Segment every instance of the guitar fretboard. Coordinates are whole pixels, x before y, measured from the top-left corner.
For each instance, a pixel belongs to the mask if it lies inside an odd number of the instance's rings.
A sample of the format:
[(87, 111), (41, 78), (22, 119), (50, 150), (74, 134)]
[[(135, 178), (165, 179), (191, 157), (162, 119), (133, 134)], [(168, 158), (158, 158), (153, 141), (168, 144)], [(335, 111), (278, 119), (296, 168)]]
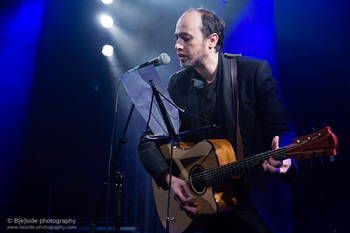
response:
[(303, 160), (313, 158), (319, 156), (336, 155), (336, 149), (338, 142), (335, 134), (332, 133), (329, 127), (327, 127), (317, 132), (295, 139), (292, 144), (273, 150), (262, 153), (237, 161), (206, 170), (198, 169), (192, 175), (190, 181), (192, 185), (197, 185), (201, 187), (210, 186), (214, 184), (261, 168), (261, 164), (271, 157), (276, 160), (284, 160), (288, 158), (294, 158), (298, 160)]
[(227, 164), (218, 167), (203, 171), (201, 175), (196, 177), (198, 179), (202, 178), (201, 182), (205, 182), (206, 185), (209, 185), (226, 180), (236, 176), (256, 170), (261, 168), (261, 164), (270, 157), (272, 157), (276, 160), (283, 160), (288, 158), (287, 153), (288, 149), (292, 145), (284, 147), (275, 150), (266, 152), (249, 157), (242, 160)]

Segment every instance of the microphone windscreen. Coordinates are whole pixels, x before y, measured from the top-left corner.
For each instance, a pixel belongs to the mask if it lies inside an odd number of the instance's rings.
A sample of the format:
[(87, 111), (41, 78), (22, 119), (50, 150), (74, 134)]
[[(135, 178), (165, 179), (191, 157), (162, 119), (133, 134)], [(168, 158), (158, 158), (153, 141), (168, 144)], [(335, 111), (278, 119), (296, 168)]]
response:
[(159, 55), (158, 60), (160, 65), (166, 65), (170, 63), (171, 59), (166, 53), (163, 53)]

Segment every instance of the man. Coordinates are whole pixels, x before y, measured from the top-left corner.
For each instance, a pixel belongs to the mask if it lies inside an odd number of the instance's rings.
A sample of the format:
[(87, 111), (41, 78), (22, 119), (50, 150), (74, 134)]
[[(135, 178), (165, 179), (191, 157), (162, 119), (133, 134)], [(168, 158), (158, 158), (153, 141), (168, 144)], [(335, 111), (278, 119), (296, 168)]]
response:
[[(181, 140), (196, 142), (206, 139), (227, 139), (236, 150), (237, 145), (236, 130), (236, 120), (231, 81), (230, 58), (221, 53), (224, 36), (224, 22), (212, 12), (204, 9), (190, 9), (181, 16), (176, 25), (175, 35), (176, 41), (175, 47), (181, 65), (184, 69), (171, 76), (168, 87), (172, 100), (180, 107), (221, 127), (215, 130), (190, 136)], [(242, 179), (236, 179), (232, 182), (235, 190), (238, 204), (236, 211), (226, 214), (218, 214), (213, 222), (205, 227), (204, 232), (291, 232), (293, 227), (289, 186), (280, 181), (286, 180), (295, 169), (290, 159), (278, 161), (271, 158), (263, 163), (260, 171), (245, 174)], [(279, 88), (271, 73), (271, 69), (267, 62), (256, 59), (241, 57), (237, 59), (238, 84), (240, 106), (239, 111), (239, 122), (243, 145), (244, 157), (252, 156), (265, 151), (278, 148), (279, 144), (284, 145), (289, 144), (296, 135), (293, 124), (289, 121), (286, 107), (283, 102)], [(157, 143), (143, 138), (139, 145), (139, 154), (142, 162), (157, 184), (166, 190), (169, 186), (169, 168), (159, 150)], [(190, 190), (183, 180), (173, 176), (171, 180), (171, 191), (172, 195), (182, 208), (192, 214), (197, 214), (196, 203)], [(204, 124), (198, 120), (183, 114), (181, 118), (180, 131), (195, 129)]]

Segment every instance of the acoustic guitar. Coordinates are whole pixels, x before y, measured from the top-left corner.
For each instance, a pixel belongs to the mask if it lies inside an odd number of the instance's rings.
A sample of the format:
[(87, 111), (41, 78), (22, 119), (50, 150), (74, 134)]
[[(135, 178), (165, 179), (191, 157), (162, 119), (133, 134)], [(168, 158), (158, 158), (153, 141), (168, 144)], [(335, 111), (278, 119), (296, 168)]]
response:
[(173, 175), (186, 181), (197, 203), (198, 215), (194, 216), (181, 209), (176, 201), (171, 197), (169, 201), (169, 218), (167, 218), (168, 194), (168, 190), (162, 190), (153, 180), (153, 189), (157, 210), (160, 219), (165, 229), (169, 220), (169, 232), (173, 233), (199, 230), (215, 214), (221, 212), (230, 211), (234, 209), (237, 203), (230, 183), (232, 178), (237, 178), (246, 173), (254, 170), (261, 169), (261, 164), (271, 156), (276, 160), (284, 160), (289, 158), (293, 158), (301, 161), (320, 156), (336, 155), (336, 150), (338, 143), (336, 135), (331, 130), (329, 126), (315, 133), (294, 139), (293, 143), (287, 146), (252, 156), (236, 162), (235, 153), (229, 141), (222, 139), (208, 140), (202, 141), (190, 148), (183, 148), (178, 146), (162, 145), (161, 150), (165, 158), (169, 161), (171, 156), (171, 150), (173, 153)]

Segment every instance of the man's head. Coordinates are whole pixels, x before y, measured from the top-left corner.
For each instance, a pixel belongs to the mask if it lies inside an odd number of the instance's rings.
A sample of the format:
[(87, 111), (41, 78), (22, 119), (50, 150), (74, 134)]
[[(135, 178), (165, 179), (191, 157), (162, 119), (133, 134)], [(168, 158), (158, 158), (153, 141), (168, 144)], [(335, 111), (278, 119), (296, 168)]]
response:
[(196, 10), (201, 13), (202, 19), (202, 28), (201, 28), (203, 35), (204, 38), (208, 38), (211, 34), (215, 33), (219, 36), (218, 41), (216, 47), (215, 47), (217, 52), (218, 52), (222, 49), (223, 45), (224, 37), (224, 31), (225, 23), (223, 19), (219, 17), (213, 12), (205, 9), (200, 8), (198, 9), (193, 9), (191, 10)]
[(207, 58), (221, 50), (223, 45), (224, 33), (224, 21), (218, 17), (211, 11), (199, 8), (200, 9), (190, 9), (183, 14), (177, 22), (175, 34), (176, 42), (175, 48), (177, 51), (180, 61), (181, 66), (185, 68), (198, 68), (204, 66)]

